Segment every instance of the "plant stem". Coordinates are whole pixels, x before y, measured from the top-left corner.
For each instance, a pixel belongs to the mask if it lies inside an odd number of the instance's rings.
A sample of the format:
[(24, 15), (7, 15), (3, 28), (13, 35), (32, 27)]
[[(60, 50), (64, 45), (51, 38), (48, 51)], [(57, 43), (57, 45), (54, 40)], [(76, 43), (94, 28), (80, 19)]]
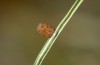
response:
[(71, 8), (66, 15), (62, 20), (58, 26), (57, 27), (54, 33), (51, 38), (49, 38), (40, 52), (35, 61), (33, 65), (41, 65), (42, 62), (49, 51), (52, 46), (59, 35), (66, 25), (73, 15), (78, 8), (81, 4), (83, 1), (84, 0), (76, 0), (72, 7)]

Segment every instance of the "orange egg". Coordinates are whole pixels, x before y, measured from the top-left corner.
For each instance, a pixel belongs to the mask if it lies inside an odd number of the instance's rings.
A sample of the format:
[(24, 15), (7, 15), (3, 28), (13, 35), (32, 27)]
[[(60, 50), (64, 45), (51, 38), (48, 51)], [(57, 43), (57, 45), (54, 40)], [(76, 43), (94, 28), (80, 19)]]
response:
[(51, 25), (49, 25), (45, 23), (40, 23), (37, 28), (38, 33), (43, 36), (47, 37), (51, 37), (53, 34), (55, 30), (55, 28)]

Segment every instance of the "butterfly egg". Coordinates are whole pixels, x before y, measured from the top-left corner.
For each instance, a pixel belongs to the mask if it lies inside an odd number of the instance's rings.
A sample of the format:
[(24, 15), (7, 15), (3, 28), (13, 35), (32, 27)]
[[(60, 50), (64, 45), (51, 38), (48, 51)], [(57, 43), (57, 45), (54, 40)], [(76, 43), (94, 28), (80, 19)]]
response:
[(53, 34), (55, 30), (55, 28), (51, 25), (44, 23), (40, 23), (37, 28), (37, 32), (41, 35), (47, 37), (51, 37)]

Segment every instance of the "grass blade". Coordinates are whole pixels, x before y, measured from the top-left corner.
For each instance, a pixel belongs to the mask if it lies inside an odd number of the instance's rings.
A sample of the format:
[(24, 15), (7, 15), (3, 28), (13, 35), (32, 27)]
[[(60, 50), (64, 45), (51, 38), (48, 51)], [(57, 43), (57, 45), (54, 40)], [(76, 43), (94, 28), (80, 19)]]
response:
[(43, 47), (36, 59), (33, 65), (41, 65), (42, 62), (49, 51), (52, 46), (59, 35), (66, 25), (71, 18), (75, 12), (79, 7), (83, 1), (84, 0), (76, 0), (74, 4), (73, 4), (71, 8), (62, 20), (57, 27), (54, 33), (51, 38), (49, 38)]

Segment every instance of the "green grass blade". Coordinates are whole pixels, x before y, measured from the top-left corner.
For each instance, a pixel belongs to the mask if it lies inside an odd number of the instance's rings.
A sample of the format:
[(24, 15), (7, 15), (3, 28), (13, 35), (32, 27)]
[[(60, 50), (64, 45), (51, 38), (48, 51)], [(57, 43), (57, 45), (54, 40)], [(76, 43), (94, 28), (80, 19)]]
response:
[(73, 15), (78, 8), (81, 4), (83, 1), (84, 0), (76, 0), (72, 7), (71, 8), (65, 16), (57, 27), (52, 37), (47, 40), (47, 41), (40, 52), (35, 61), (33, 65), (41, 65), (41, 64), (43, 61), (45, 57), (54, 43), (57, 38), (66, 25)]

